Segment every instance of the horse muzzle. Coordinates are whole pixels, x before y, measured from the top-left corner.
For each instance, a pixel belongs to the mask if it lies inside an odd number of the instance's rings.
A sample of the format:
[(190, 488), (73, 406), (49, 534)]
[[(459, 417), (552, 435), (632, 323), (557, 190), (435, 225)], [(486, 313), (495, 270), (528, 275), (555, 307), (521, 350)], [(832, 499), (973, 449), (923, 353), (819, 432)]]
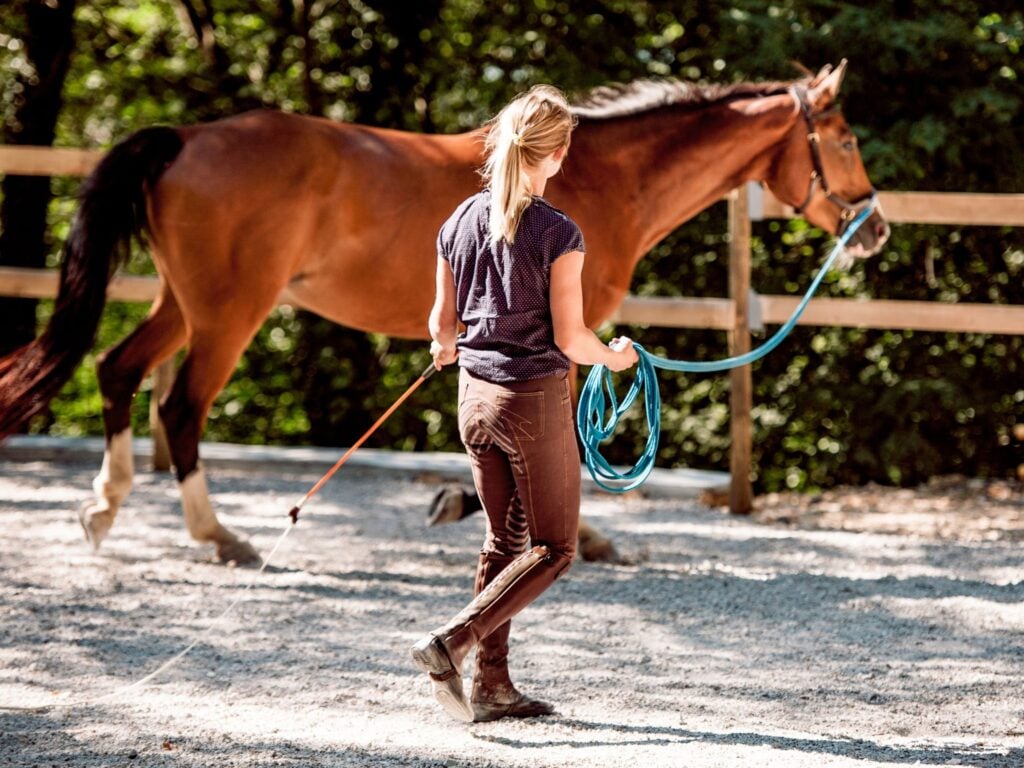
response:
[(851, 236), (844, 250), (846, 256), (854, 258), (868, 258), (877, 254), (889, 238), (891, 230), (874, 192), (869, 198), (859, 204), (843, 208), (841, 219), (836, 235), (841, 237), (851, 223), (856, 218), (869, 206), (872, 210), (870, 214)]

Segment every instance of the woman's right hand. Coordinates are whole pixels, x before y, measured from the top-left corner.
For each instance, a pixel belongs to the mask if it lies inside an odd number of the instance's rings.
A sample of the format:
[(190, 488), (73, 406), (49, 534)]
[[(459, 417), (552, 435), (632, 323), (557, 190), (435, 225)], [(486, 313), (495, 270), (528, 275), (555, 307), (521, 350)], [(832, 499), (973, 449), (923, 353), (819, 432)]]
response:
[(455, 362), (458, 356), (456, 345), (443, 345), (437, 341), (432, 341), (430, 351), (433, 358), (435, 369), (440, 370), (445, 365)]
[(610, 342), (608, 346), (615, 354), (606, 366), (611, 370), (617, 372), (625, 370), (631, 367), (637, 363), (639, 358), (637, 353), (633, 346), (632, 340), (627, 337), (617, 337)]

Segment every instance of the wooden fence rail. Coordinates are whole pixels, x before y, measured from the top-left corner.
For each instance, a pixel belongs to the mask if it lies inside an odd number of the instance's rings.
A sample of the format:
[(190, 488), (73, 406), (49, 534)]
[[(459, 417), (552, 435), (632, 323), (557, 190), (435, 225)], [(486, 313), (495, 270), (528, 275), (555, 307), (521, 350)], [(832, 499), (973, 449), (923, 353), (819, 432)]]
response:
[[(729, 332), (729, 354), (741, 354), (751, 348), (751, 326), (781, 324), (791, 315), (800, 297), (755, 294), (751, 292), (750, 242), (752, 222), (767, 218), (789, 218), (795, 213), (756, 184), (749, 185), (728, 195), (730, 250), (729, 298), (681, 298), (627, 297), (612, 319), (615, 323), (682, 328), (711, 328)], [(1024, 335), (1024, 305), (822, 298), (812, 300), (798, 323), (803, 325)], [(880, 192), (879, 201), (890, 223), (1024, 227), (1024, 194), (992, 194), (909, 192)], [(750, 365), (732, 372), (730, 402), (732, 439), (730, 508), (735, 512), (748, 512), (752, 506), (751, 470), (752, 436), (752, 382)], [(0, 173), (31, 175), (85, 175), (96, 165), (103, 153), (92, 150), (0, 146)], [(47, 298), (56, 295), (58, 276), (54, 271), (0, 267), (0, 296)], [(159, 278), (117, 275), (109, 285), (108, 300), (146, 303), (156, 298)], [(165, 387), (171, 376), (167, 367), (158, 372), (158, 387)], [(158, 443), (163, 434), (153, 410), (151, 414), (154, 436)], [(291, 304), (293, 299), (285, 290), (279, 302)]]
[[(999, 334), (1020, 334), (1024, 328), (1024, 305), (996, 305), (981, 303), (947, 303), (857, 298), (813, 298), (797, 325)], [(728, 331), (734, 327), (735, 301), (730, 298), (642, 297), (628, 296), (613, 317), (612, 322), (620, 324), (680, 328), (710, 329)], [(0, 296), (30, 298), (53, 298), (56, 294), (59, 278), (57, 271), (0, 266)], [(110, 283), (107, 295), (109, 301), (146, 303), (155, 300), (161, 281), (156, 277), (116, 275)], [(787, 295), (752, 294), (751, 316), (766, 325), (782, 325), (792, 314), (801, 298)], [(287, 289), (278, 300), (281, 305), (296, 303)]]

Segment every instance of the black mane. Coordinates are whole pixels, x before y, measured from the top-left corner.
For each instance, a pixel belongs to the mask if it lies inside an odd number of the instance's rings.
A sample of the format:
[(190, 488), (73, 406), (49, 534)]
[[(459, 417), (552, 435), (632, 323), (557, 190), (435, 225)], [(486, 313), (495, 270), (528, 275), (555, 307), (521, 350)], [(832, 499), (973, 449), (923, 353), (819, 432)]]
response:
[(582, 119), (600, 120), (631, 115), (671, 106), (699, 108), (714, 104), (738, 99), (776, 95), (785, 91), (793, 85), (805, 81), (752, 83), (744, 82), (728, 85), (704, 85), (672, 79), (658, 80), (642, 79), (626, 84), (616, 84), (601, 86), (593, 89), (573, 104), (572, 112)]

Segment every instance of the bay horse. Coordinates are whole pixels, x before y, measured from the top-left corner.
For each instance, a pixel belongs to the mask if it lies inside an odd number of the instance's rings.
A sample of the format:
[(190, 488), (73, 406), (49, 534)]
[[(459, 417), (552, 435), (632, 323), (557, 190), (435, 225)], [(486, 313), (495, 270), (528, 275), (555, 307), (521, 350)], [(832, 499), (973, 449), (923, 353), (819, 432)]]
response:
[[(47, 405), (93, 343), (110, 277), (127, 256), (132, 238), (146, 236), (162, 285), (145, 321), (98, 360), (107, 450), (94, 485), (96, 497), (79, 512), (87, 538), (99, 547), (131, 487), (133, 474), (129, 410), (134, 394), (148, 372), (186, 346), (187, 354), (159, 408), (180, 490), (186, 526), (194, 540), (214, 542), (220, 560), (241, 562), (259, 559), (252, 546), (219, 523), (210, 501), (198, 448), (208, 411), (249, 343), (286, 288), (293, 302), (348, 327), (405, 338), (426, 339), (435, 264), (435, 234), (454, 206), (479, 189), (485, 127), (457, 135), (422, 135), (270, 111), (257, 111), (197, 126), (145, 128), (113, 147), (83, 184), (80, 204), (63, 255), (59, 291), (51, 321), (38, 339), (0, 361), (0, 436), (10, 433)], [(759, 180), (818, 227), (834, 234), (874, 198), (855, 140), (836, 103), (846, 61), (794, 81), (703, 87), (674, 80), (644, 81), (595, 89), (573, 108), (580, 119), (561, 175), (549, 182), (547, 198), (579, 223), (588, 245), (583, 276), (585, 319), (594, 328), (610, 317), (626, 296), (635, 265), (654, 245), (676, 227), (748, 180)], [(888, 237), (888, 225), (877, 207), (847, 246), (852, 257), (873, 255)]]

